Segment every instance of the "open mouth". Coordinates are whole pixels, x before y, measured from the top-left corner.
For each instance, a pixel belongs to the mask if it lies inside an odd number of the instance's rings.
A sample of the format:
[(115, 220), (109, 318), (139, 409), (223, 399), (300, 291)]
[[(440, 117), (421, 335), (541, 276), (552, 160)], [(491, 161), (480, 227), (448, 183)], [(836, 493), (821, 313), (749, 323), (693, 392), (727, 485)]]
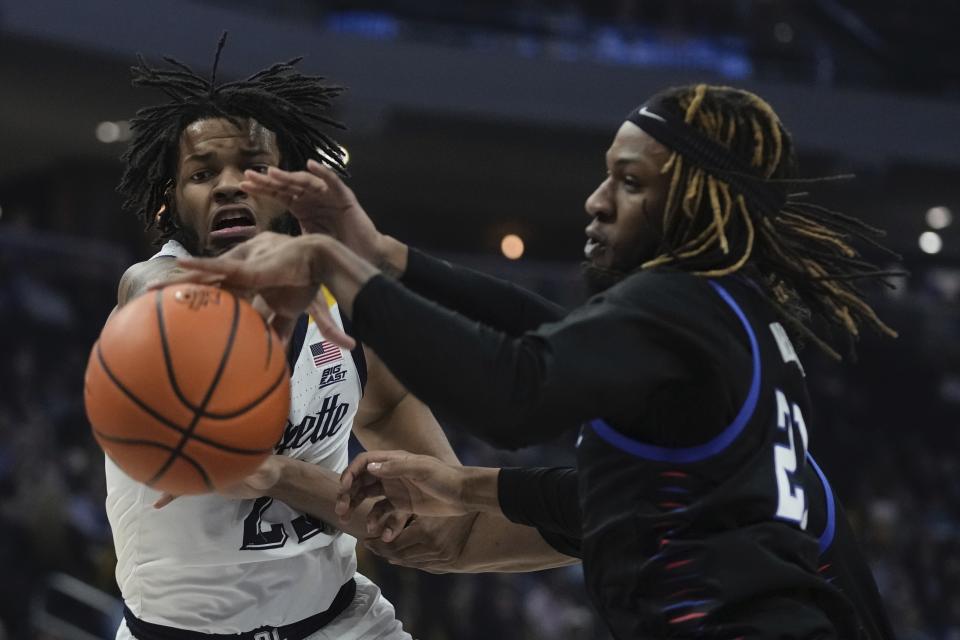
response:
[(256, 234), (256, 219), (252, 212), (247, 207), (232, 207), (218, 211), (211, 226), (210, 237), (214, 241), (244, 240)]
[(605, 243), (591, 237), (588, 237), (584, 249), (584, 257), (588, 260), (595, 259), (604, 253), (606, 249)]

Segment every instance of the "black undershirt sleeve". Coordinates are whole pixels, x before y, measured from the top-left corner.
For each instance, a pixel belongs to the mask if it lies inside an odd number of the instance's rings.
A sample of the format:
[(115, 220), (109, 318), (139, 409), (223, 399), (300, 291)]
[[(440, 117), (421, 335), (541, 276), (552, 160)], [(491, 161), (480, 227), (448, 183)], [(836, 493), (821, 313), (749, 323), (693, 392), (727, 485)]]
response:
[(498, 476), (498, 493), (501, 510), (506, 518), (515, 523), (535, 527), (547, 543), (559, 552), (572, 557), (581, 557), (581, 523), (576, 470), (568, 467), (551, 468), (502, 468)]
[[(355, 333), (372, 347), (406, 387), (425, 403), (455, 418), (465, 429), (501, 448), (517, 448), (548, 440), (588, 420), (602, 417), (628, 435), (641, 438), (648, 398), (668, 386), (688, 382), (695, 368), (716, 367), (722, 356), (710, 351), (717, 338), (710, 333), (712, 307), (690, 308), (690, 287), (707, 287), (706, 283), (691, 284), (696, 278), (653, 280), (642, 275), (634, 276), (561, 319), (515, 337), (432, 303), (380, 274), (366, 283), (355, 298), (353, 309)], [(725, 417), (718, 411), (712, 424), (695, 428), (715, 428)], [(722, 381), (725, 377), (711, 374), (708, 378)]]
[(413, 248), (409, 248), (407, 268), (400, 280), (407, 288), (441, 305), (513, 336), (517, 336), (542, 324), (560, 319), (566, 314), (563, 308), (537, 294), (512, 283), (438, 259)]

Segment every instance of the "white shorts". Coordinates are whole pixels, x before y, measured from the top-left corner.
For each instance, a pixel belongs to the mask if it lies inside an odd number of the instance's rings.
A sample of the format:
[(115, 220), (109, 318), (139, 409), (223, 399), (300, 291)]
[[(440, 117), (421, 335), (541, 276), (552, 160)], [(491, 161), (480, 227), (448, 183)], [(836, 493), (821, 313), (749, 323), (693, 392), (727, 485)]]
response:
[[(357, 572), (354, 576), (357, 586), (353, 602), (336, 618), (322, 629), (307, 637), (306, 640), (411, 640), (411, 636), (403, 630), (401, 622), (397, 619), (393, 605), (381, 595), (379, 587)], [(123, 620), (117, 631), (116, 640), (135, 640)]]

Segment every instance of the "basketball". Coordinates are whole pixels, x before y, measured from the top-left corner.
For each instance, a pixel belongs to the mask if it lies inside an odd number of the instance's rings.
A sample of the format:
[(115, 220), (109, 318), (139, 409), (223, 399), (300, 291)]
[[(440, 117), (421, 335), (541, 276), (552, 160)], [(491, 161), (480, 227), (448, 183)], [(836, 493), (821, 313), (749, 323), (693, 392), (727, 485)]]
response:
[(227, 291), (202, 285), (179, 284), (148, 292), (123, 307), (107, 322), (89, 357), (85, 378), (85, 409), (96, 440), (107, 455), (130, 477), (155, 489), (179, 495), (206, 493), (235, 483), (254, 471), (271, 452), (283, 433), (290, 405), (290, 384), (283, 345), (269, 326), (250, 304)]

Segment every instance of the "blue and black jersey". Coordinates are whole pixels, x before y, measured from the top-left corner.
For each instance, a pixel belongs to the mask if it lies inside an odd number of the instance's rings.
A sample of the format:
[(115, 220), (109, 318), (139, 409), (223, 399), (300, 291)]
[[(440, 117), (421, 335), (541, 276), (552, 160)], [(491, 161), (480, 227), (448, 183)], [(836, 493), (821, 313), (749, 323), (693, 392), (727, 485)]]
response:
[[(513, 448), (546, 440), (583, 424), (577, 457), (581, 555), (593, 601), (617, 637), (859, 637), (862, 625), (852, 599), (821, 570), (820, 534), (811, 531), (812, 521), (827, 515), (826, 502), (811, 504), (820, 483), (807, 454), (809, 405), (800, 362), (762, 293), (750, 280), (738, 277), (709, 280), (670, 270), (637, 273), (567, 315), (523, 291), (412, 252), (404, 284), (462, 313), (439, 306), (380, 276), (369, 281), (354, 302), (355, 329), (415, 395), (493, 444)], [(540, 528), (548, 542), (563, 535), (562, 526)], [(417, 343), (417, 357), (411, 357), (408, 345)], [(572, 509), (558, 511), (569, 522)]]
[[(811, 415), (800, 362), (772, 310), (750, 282), (736, 277), (710, 281), (679, 273), (638, 275), (630, 295), (658, 317), (669, 319), (673, 345), (684, 340), (687, 366), (698, 371), (659, 391), (669, 410), (658, 409), (634, 424), (612, 421), (601, 415), (583, 427), (577, 455), (582, 521), (582, 546), (588, 589), (621, 637), (773, 638), (788, 634), (800, 638), (857, 637), (853, 606), (837, 587), (820, 575), (818, 539), (808, 531), (813, 476), (806, 472), (808, 439), (806, 416)], [(708, 425), (697, 444), (665, 445), (651, 440), (666, 430), (688, 431), (692, 425)], [(714, 376), (712, 393), (703, 394), (686, 382)], [(739, 401), (730, 408), (717, 400), (732, 391)]]
[[(818, 574), (843, 592), (854, 606), (860, 631), (856, 637), (865, 640), (892, 640), (894, 636), (875, 582), (856, 540), (839, 500), (812, 458), (805, 470), (807, 477), (805, 484), (810, 489), (808, 533), (816, 538), (818, 547)], [(543, 468), (503, 468), (499, 475), (499, 501), (504, 515), (514, 522), (537, 528), (544, 540), (559, 552), (574, 557), (582, 558), (582, 527), (578, 491), (579, 481), (576, 469), (567, 467)]]

